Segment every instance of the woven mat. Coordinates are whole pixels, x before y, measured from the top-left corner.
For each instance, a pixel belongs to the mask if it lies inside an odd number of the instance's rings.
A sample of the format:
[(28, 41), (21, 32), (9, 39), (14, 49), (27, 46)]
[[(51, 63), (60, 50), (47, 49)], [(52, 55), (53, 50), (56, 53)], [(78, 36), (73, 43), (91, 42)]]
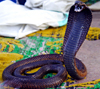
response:
[[(62, 52), (61, 48), (63, 44), (63, 39), (66, 28), (66, 26), (62, 26), (64, 27), (54, 28), (50, 28), (42, 31), (38, 31), (38, 32), (27, 35), (27, 37), (25, 37), (19, 40), (16, 40), (12, 38), (2, 37), (0, 37), (0, 77), (1, 85), (3, 84), (2, 77), (2, 73), (5, 68), (15, 62), (20, 61), (18, 60), (23, 60), (27, 58), (44, 54), (62, 54)], [(75, 80), (73, 79), (68, 75), (67, 79), (62, 84), (57, 86), (53, 88), (46, 88), (49, 89), (66, 89), (67, 87), (68, 86), (72, 88), (76, 88), (76, 86), (85, 87), (83, 86), (88, 87), (100, 87), (98, 82), (100, 81), (99, 79), (97, 80), (85, 83), (78, 84), (74, 84), (75, 82)], [(95, 40), (100, 39), (100, 28), (94, 28), (90, 27), (89, 31), (86, 37), (87, 40)], [(55, 75), (50, 73), (45, 76), (45, 78), (46, 78), (54, 76)], [(39, 69), (36, 69), (32, 71), (30, 72), (34, 72), (38, 70)], [(3, 88), (5, 89), (9, 89), (9, 87), (7, 88), (8, 87), (4, 88), (6, 87)], [(0, 88), (1, 89), (2, 89), (2, 85)], [(92, 84), (94, 85), (89, 85)]]

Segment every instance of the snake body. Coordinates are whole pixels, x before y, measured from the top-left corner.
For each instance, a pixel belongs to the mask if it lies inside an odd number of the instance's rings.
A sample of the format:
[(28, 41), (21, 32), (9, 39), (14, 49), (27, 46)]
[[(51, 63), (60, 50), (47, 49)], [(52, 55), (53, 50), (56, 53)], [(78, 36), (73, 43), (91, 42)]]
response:
[[(30, 58), (20, 61), (17, 62), (9, 66), (3, 71), (3, 75), (2, 76), (4, 81), (6, 80), (5, 84), (9, 85), (10, 86), (15, 88), (28, 89), (42, 89), (59, 85), (60, 84), (66, 79), (67, 75), (67, 70), (71, 77), (72, 77), (76, 79), (82, 79), (87, 75), (87, 71), (85, 66), (79, 59), (75, 58), (75, 56), (80, 47), (85, 39), (87, 33), (91, 23), (92, 19), (92, 15), (90, 10), (83, 2), (77, 1), (76, 1), (74, 5), (70, 8), (68, 20), (67, 26), (64, 38), (63, 47), (63, 55), (59, 54), (51, 54), (41, 55), (34, 57)], [(39, 71), (34, 74), (31, 74), (29, 75), (25, 72), (28, 70), (30, 70), (34, 68), (41, 67), (39, 66), (43, 66)], [(45, 74), (49, 72), (53, 72), (58, 73), (53, 77), (45, 79), (42, 79)], [(65, 65), (65, 67), (62, 66), (62, 62), (61, 64), (62, 61)], [(27, 75), (29, 76), (22, 75), (23, 73)], [(61, 62), (59, 62), (60, 60)]]

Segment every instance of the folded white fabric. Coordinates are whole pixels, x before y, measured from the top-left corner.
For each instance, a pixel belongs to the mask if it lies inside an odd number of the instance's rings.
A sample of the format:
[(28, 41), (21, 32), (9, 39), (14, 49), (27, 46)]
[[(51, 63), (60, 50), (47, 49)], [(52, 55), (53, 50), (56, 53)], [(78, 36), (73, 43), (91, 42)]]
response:
[(25, 6), (26, 6), (32, 9), (33, 8), (40, 8), (46, 10), (59, 11), (65, 13), (67, 12), (65, 11), (68, 11), (71, 6), (72, 5), (73, 5), (76, 0), (26, 0)]
[[(63, 5), (60, 5), (60, 1), (62, 2), (62, 0), (58, 0), (59, 1), (58, 6), (58, 11), (57, 8), (57, 4), (56, 6), (54, 5), (53, 7), (53, 3), (49, 8), (48, 3), (44, 3), (42, 4), (46, 6), (43, 6), (42, 9), (37, 7), (32, 7), (37, 5), (34, 5), (33, 5), (32, 1), (33, 1), (39, 5), (41, 6), (41, 4), (43, 1), (43, 0), (32, 0), (27, 0), (25, 6), (20, 5), (16, 4), (9, 0), (6, 0), (0, 3), (0, 35), (4, 36), (15, 37), (15, 39), (18, 39), (27, 35), (31, 33), (39, 30), (40, 29), (44, 30), (45, 29), (49, 27), (49, 26), (56, 27), (65, 25), (67, 23), (68, 13), (65, 13), (67, 9), (64, 8), (64, 4), (65, 5), (68, 5), (66, 4), (61, 3)], [(38, 4), (37, 1), (41, 1), (41, 3), (40, 3)], [(64, 9), (59, 10), (60, 7)], [(51, 0), (44, 0), (44, 1), (49, 1)], [(67, 3), (67, 0), (63, 1)], [(33, 9), (26, 8), (29, 7)], [(46, 7), (47, 6), (48, 9), (46, 9)], [(57, 0), (53, 0), (56, 1), (57, 1)], [(45, 9), (43, 8), (45, 7)], [(51, 10), (50, 8), (51, 6)], [(50, 6), (50, 3), (49, 4)], [(71, 7), (71, 4), (70, 5)]]

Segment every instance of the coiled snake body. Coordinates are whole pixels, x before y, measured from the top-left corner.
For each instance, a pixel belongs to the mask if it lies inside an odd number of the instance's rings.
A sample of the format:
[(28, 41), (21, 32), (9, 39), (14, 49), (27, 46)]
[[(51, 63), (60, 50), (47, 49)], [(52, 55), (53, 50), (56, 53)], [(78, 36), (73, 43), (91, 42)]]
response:
[[(42, 55), (26, 59), (15, 63), (7, 67), (3, 72), (3, 80), (7, 80), (6, 81), (5, 85), (6, 84), (10, 86), (15, 88), (30, 89), (39, 89), (56, 86), (60, 84), (66, 79), (67, 75), (67, 70), (71, 77), (72, 77), (76, 79), (82, 79), (87, 75), (87, 71), (85, 66), (79, 59), (75, 58), (75, 56), (78, 50), (82, 44), (85, 39), (87, 33), (91, 23), (92, 19), (92, 15), (90, 10), (83, 2), (77, 1), (76, 1), (74, 5), (71, 8), (69, 12), (69, 15), (68, 20), (67, 27), (64, 38), (63, 47), (63, 55), (59, 54), (52, 54)], [(29, 74), (32, 76), (28, 76), (22, 75), (23, 73), (29, 75), (25, 72), (28, 70), (30, 70), (37, 67), (41, 67), (39, 66), (43, 66), (39, 71), (34, 74)], [(42, 79), (43, 76), (49, 72), (56, 72), (57, 74), (53, 77), (45, 79)], [(65, 67), (62, 66), (62, 62), (61, 64), (62, 61), (65, 65)], [(59, 62), (60, 60), (61, 62)]]

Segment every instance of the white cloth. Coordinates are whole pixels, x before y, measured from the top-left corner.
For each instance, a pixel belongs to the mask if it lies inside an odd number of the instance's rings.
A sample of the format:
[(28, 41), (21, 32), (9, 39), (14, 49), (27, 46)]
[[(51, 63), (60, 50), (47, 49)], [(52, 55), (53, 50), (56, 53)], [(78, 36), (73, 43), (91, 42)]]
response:
[[(70, 1), (73, 2), (70, 0), (27, 0), (25, 4), (25, 6), (20, 5), (16, 4), (9, 0), (5, 0), (0, 3), (0, 35), (4, 36), (15, 37), (15, 39), (18, 39), (27, 35), (31, 33), (39, 30), (40, 29), (44, 30), (45, 29), (49, 27), (49, 26), (56, 27), (65, 25), (67, 23), (68, 13), (66, 13), (67, 8), (67, 4), (69, 8), (69, 6), (68, 2)], [(38, 7), (42, 5), (44, 7), (38, 8)], [(73, 3), (70, 3), (70, 7), (73, 4)], [(42, 2), (44, 1), (45, 3)], [(35, 6), (34, 4), (35, 1)], [(33, 9), (28, 9), (31, 8)], [(74, 2), (74, 0), (72, 1)], [(58, 1), (58, 5), (57, 3)], [(61, 1), (61, 5), (60, 3)], [(54, 2), (54, 6), (53, 4)], [(27, 8), (28, 7), (30, 8)], [(60, 9), (61, 8), (63, 9)]]
[(32, 9), (33, 8), (40, 8), (46, 10), (59, 11), (64, 12), (62, 13), (66, 13), (66, 11), (68, 11), (72, 5), (73, 5), (76, 0), (26, 0), (25, 6), (26, 6)]

